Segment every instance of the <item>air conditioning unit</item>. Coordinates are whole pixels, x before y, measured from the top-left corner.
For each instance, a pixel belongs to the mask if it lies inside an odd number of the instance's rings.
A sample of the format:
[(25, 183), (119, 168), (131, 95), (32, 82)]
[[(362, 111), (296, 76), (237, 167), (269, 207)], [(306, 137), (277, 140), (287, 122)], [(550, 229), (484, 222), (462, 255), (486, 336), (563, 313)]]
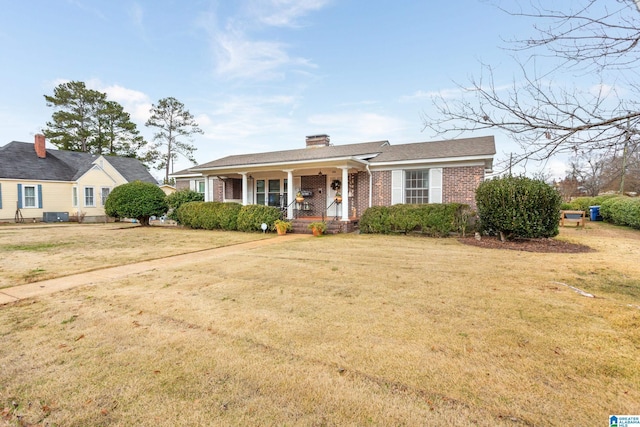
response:
[(67, 212), (44, 212), (43, 215), (43, 222), (68, 222), (69, 220), (69, 213)]

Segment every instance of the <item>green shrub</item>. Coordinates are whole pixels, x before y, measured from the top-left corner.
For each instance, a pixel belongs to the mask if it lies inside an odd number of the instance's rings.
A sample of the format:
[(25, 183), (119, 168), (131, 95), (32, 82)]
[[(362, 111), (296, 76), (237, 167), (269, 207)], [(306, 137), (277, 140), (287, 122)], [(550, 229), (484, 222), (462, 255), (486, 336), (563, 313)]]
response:
[(581, 210), (589, 213), (590, 206), (594, 206), (594, 197), (588, 197), (577, 197), (571, 200), (569, 210)]
[(182, 204), (177, 208), (175, 212), (176, 220), (181, 224), (187, 227), (194, 228), (201, 228), (198, 223), (199, 219), (199, 211), (203, 208), (204, 202), (187, 202)]
[(260, 205), (249, 205), (245, 206), (242, 206), (238, 214), (237, 225), (237, 229), (241, 231), (262, 231), (260, 226), (264, 223), (268, 225), (273, 224), (275, 220), (281, 218), (281, 210), (275, 207)]
[(476, 191), (476, 200), (480, 222), (483, 231), (493, 235), (499, 235), (505, 239), (551, 237), (558, 235), (559, 216), (561, 197), (557, 190), (540, 180), (536, 180), (525, 177), (515, 177), (510, 176), (483, 181)]
[(397, 204), (397, 205), (390, 206), (388, 212), (390, 225), (393, 232), (406, 234), (417, 229), (419, 225), (418, 210), (416, 205)]
[(184, 189), (173, 193), (167, 196), (166, 199), (169, 209), (168, 217), (173, 220), (178, 221), (177, 214), (177, 209), (184, 203), (195, 201), (204, 201), (204, 194), (188, 189)]
[(105, 213), (109, 216), (119, 218), (135, 218), (138, 222), (144, 226), (149, 225), (149, 220), (151, 216), (160, 216), (167, 212), (166, 194), (155, 184), (146, 182), (136, 181), (115, 187), (108, 196), (105, 205)]
[(633, 228), (640, 229), (640, 198), (631, 198), (623, 196), (605, 199), (600, 206), (600, 213), (605, 221), (618, 225), (628, 226)]
[(469, 225), (469, 221), (471, 214), (469, 206), (464, 204), (453, 203), (447, 204), (433, 204), (417, 205), (418, 226), (421, 233), (426, 235), (443, 237), (448, 235), (454, 231), (464, 235)]
[(239, 203), (233, 202), (227, 202), (225, 203), (221, 203), (217, 208), (214, 213), (216, 220), (216, 228), (220, 229), (225, 230), (233, 231), (238, 229), (237, 225), (239, 213), (243, 206)]
[(362, 233), (367, 233), (388, 234), (392, 232), (390, 217), (389, 207), (385, 206), (373, 206), (375, 207), (370, 207), (365, 210), (362, 215), (359, 222), (359, 228)]
[(606, 195), (601, 195), (594, 197), (593, 197), (591, 206), (598, 206), (602, 205), (603, 202), (610, 199), (619, 197), (619, 195), (617, 194), (604, 194)]
[(359, 226), (361, 233), (376, 233), (381, 234), (418, 232), (430, 236), (446, 236), (453, 232), (465, 233), (471, 213), (467, 205), (451, 203), (449, 204), (432, 204), (410, 205), (401, 204), (390, 206), (379, 206), (368, 208), (363, 214), (360, 220)]
[(242, 206), (238, 203), (230, 202), (225, 203), (221, 202), (188, 202), (183, 204), (177, 209), (176, 214), (178, 222), (190, 228), (212, 230), (216, 229), (229, 230), (237, 230), (237, 221), (240, 210)]

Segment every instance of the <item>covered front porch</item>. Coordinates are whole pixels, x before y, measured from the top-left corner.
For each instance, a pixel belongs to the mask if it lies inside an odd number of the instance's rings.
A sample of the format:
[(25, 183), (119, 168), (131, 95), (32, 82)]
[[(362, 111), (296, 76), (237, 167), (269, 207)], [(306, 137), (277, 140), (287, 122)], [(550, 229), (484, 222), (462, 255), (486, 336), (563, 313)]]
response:
[(205, 201), (237, 202), (246, 205), (256, 204), (277, 207), (283, 210), (283, 217), (290, 219), (322, 219), (349, 222), (357, 219), (361, 213), (358, 206), (359, 193), (367, 190), (358, 186), (358, 176), (366, 171), (366, 162), (351, 158), (330, 161), (316, 162), (293, 163), (278, 165), (248, 165), (239, 170), (235, 168), (215, 168), (201, 171), (205, 178)]

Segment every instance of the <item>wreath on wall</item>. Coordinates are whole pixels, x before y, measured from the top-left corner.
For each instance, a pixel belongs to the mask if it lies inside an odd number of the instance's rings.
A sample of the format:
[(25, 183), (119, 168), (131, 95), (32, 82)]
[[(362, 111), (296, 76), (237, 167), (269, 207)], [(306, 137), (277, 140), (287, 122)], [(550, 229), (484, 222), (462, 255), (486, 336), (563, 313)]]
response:
[(341, 181), (337, 179), (334, 179), (331, 183), (331, 188), (335, 191), (336, 191), (340, 190), (341, 186)]

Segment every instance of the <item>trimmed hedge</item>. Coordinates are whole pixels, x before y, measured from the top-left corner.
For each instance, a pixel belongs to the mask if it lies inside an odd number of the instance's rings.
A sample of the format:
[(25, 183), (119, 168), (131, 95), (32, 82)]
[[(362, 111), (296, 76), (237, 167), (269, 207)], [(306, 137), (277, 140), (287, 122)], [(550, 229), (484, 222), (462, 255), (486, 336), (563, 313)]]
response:
[(104, 206), (106, 215), (118, 218), (135, 218), (138, 222), (144, 226), (148, 226), (150, 217), (163, 215), (167, 210), (166, 195), (157, 185), (149, 182), (134, 181), (115, 187), (108, 196)]
[(561, 196), (557, 190), (543, 181), (522, 177), (507, 176), (484, 181), (476, 191), (476, 200), (481, 227), (484, 232), (493, 235), (499, 235), (505, 239), (552, 237), (558, 235), (560, 208), (562, 201)]
[(178, 221), (177, 214), (177, 209), (183, 204), (188, 202), (197, 201), (204, 201), (204, 194), (188, 189), (183, 189), (185, 190), (180, 190), (166, 196), (166, 200), (169, 208), (168, 218), (174, 220)]
[(360, 232), (365, 233), (389, 234), (396, 233), (406, 234), (414, 232), (429, 236), (447, 236), (453, 232), (465, 232), (470, 211), (467, 205), (455, 203), (448, 204), (431, 204), (413, 205), (399, 204), (391, 206), (377, 206), (366, 209), (361, 218), (359, 224)]
[(250, 232), (253, 231), (262, 231), (261, 226), (265, 222), (270, 228), (277, 219), (281, 219), (281, 212), (279, 208), (261, 205), (248, 205), (241, 208), (238, 215), (237, 226), (237, 230)]
[(176, 211), (176, 217), (178, 222), (183, 225), (195, 229), (203, 229), (212, 230), (216, 229), (227, 230), (238, 230), (237, 226), (239, 214), (242, 207), (240, 204), (232, 202), (189, 202), (181, 204)]
[(600, 206), (605, 201), (609, 199), (618, 197), (618, 195), (599, 195), (601, 196), (589, 197), (577, 197), (570, 201), (566, 209), (571, 210), (583, 210), (589, 214), (590, 206)]
[(619, 197), (609, 198), (603, 201), (600, 205), (600, 214), (605, 221), (618, 225), (628, 226), (633, 228), (640, 229), (640, 198), (631, 198), (623, 196), (617, 196)]

